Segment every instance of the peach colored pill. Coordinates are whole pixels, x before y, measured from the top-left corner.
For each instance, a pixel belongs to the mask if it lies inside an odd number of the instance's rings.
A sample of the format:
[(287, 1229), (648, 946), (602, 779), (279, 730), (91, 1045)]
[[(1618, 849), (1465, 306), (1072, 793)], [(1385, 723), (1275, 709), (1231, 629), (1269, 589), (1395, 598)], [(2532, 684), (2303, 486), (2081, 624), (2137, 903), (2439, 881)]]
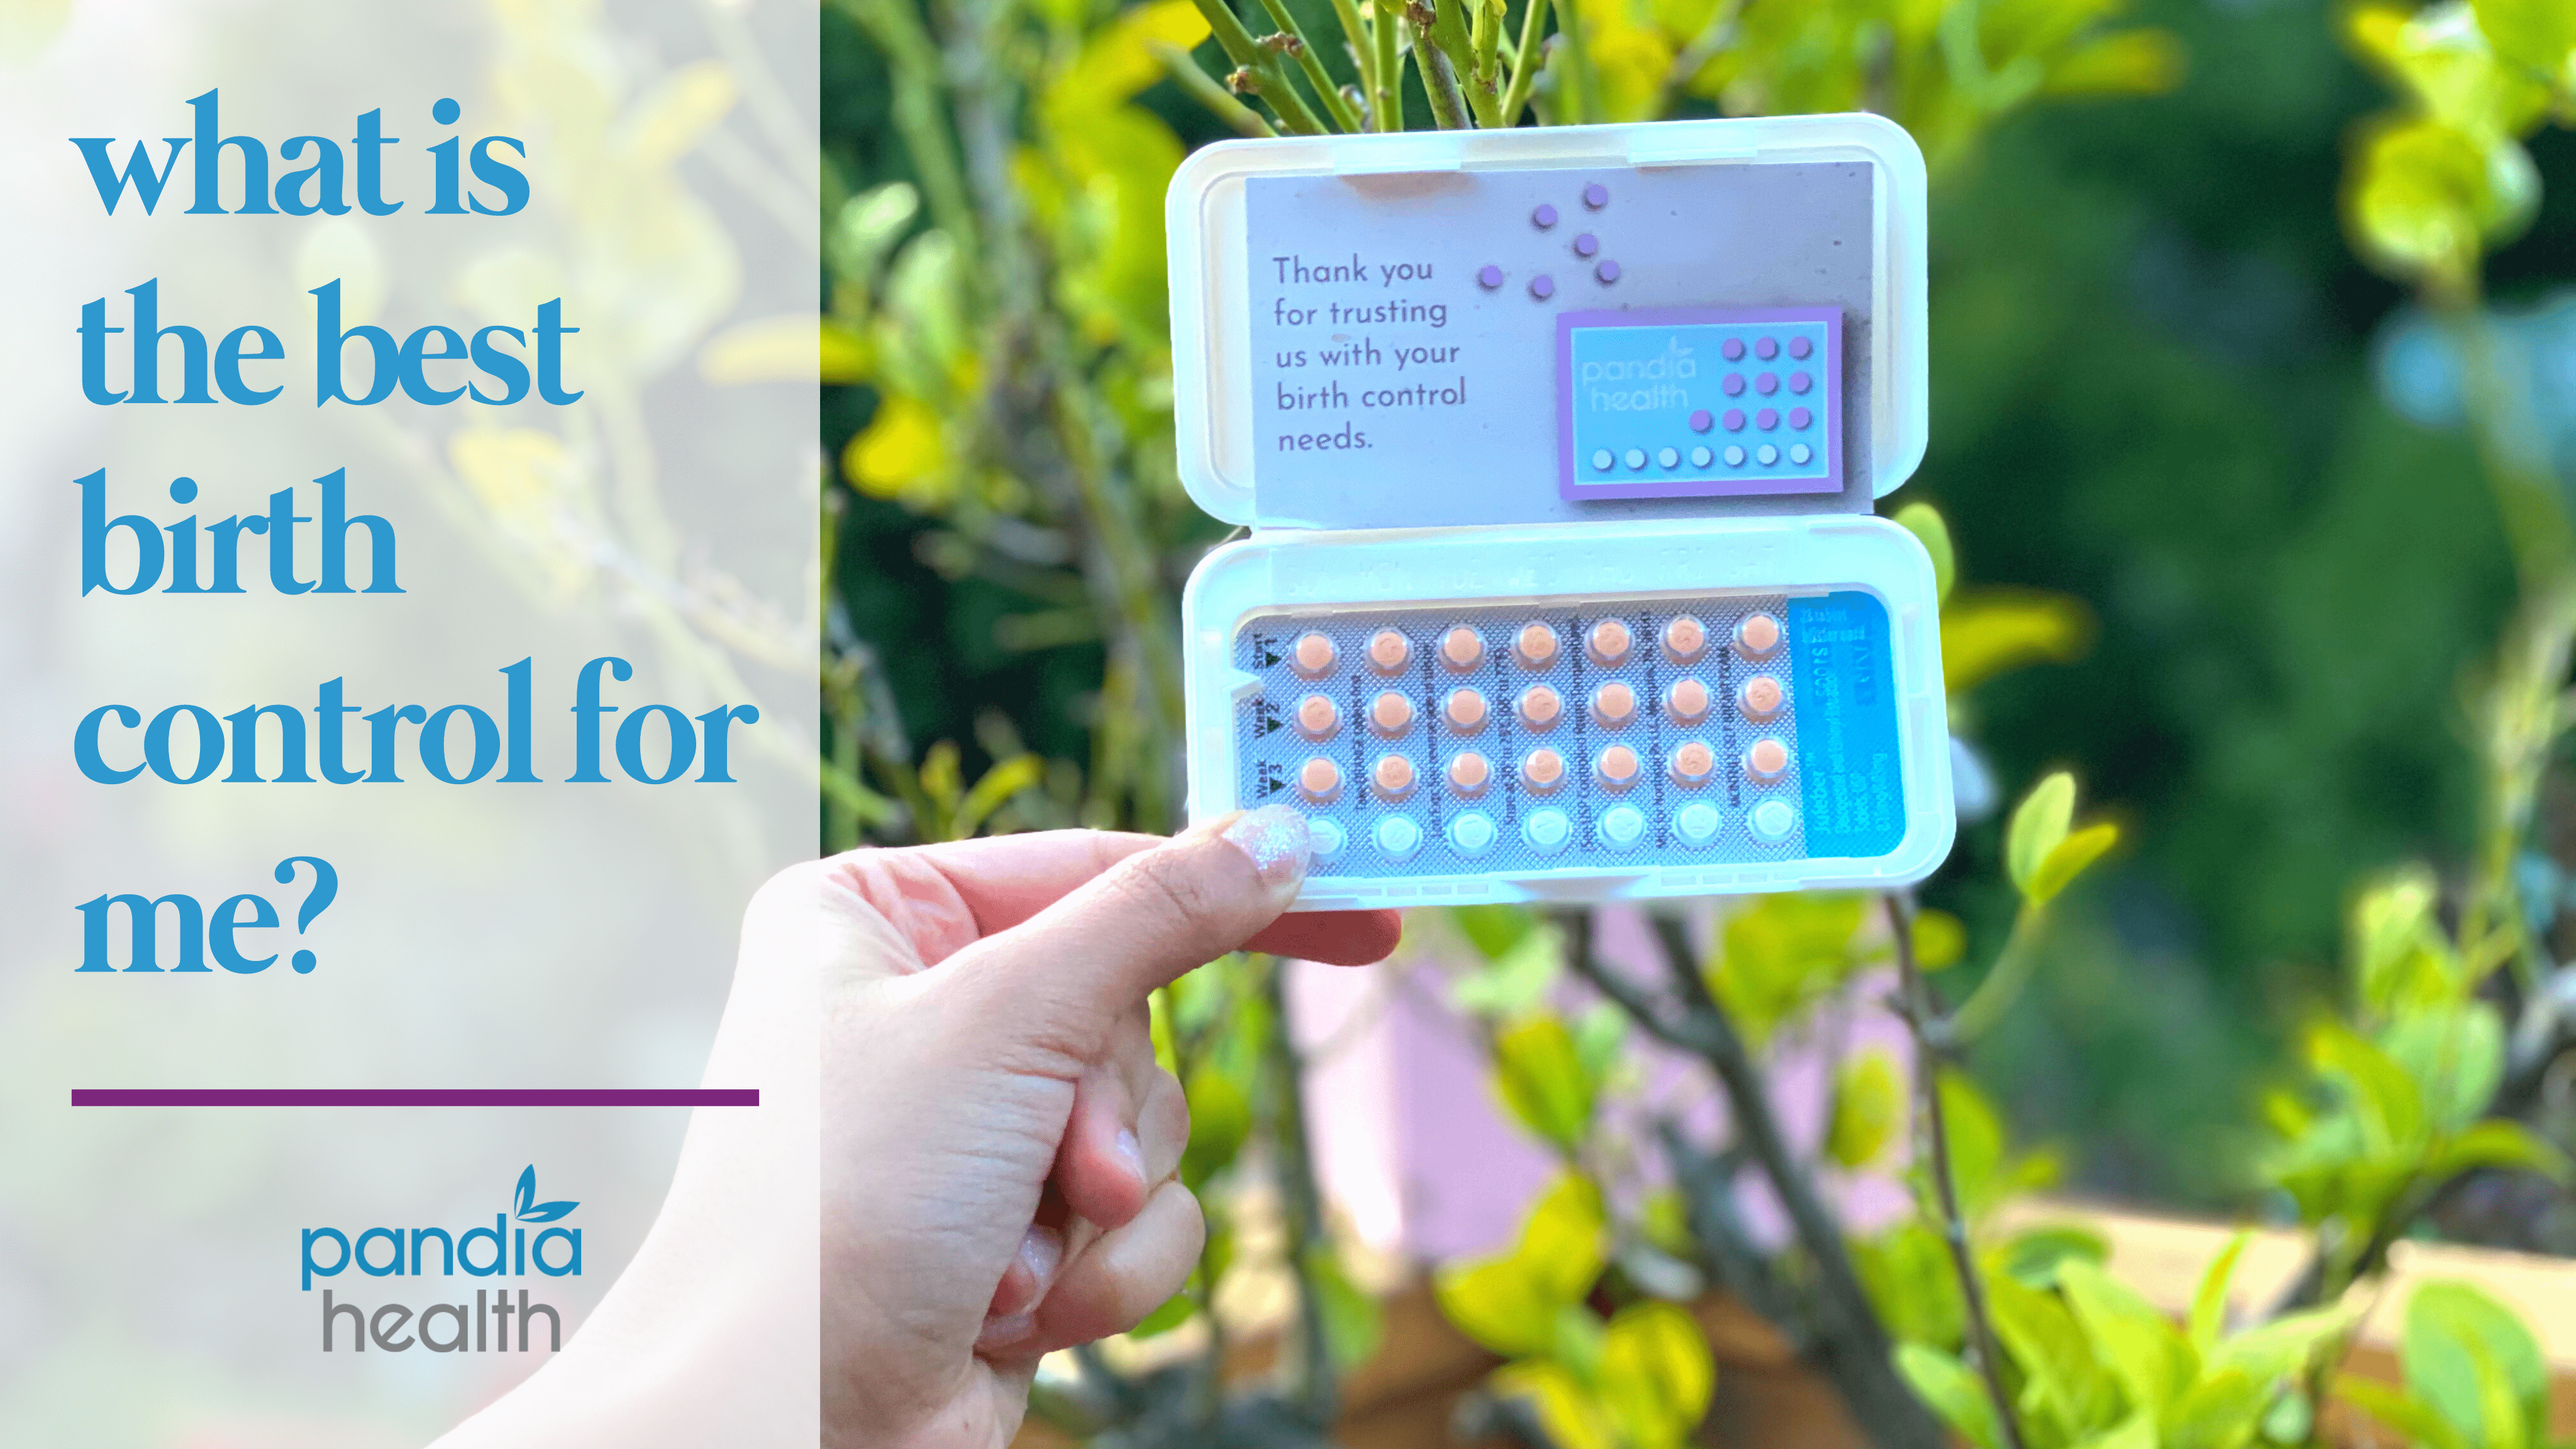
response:
[(1675, 682), (1667, 691), (1665, 701), (1667, 714), (1678, 723), (1686, 725), (1694, 724), (1707, 716), (1711, 705), (1710, 693), (1706, 685), (1697, 679), (1685, 678)]
[(1400, 736), (1412, 725), (1415, 711), (1410, 700), (1397, 691), (1389, 690), (1377, 695), (1370, 705), (1370, 725), (1377, 733), (1389, 737)]
[(1464, 672), (1472, 669), (1483, 660), (1485, 645), (1482, 636), (1472, 628), (1460, 626), (1451, 629), (1443, 637), (1440, 648), (1441, 660), (1452, 670)]
[(1488, 717), (1489, 709), (1486, 699), (1479, 691), (1471, 688), (1453, 689), (1446, 697), (1443, 706), (1444, 717), (1452, 730), (1462, 733), (1471, 733), (1480, 729)]
[(1756, 675), (1745, 680), (1739, 691), (1739, 702), (1745, 714), (1755, 720), (1767, 719), (1778, 712), (1784, 701), (1784, 692), (1778, 680), (1771, 675)]
[(1297, 672), (1308, 677), (1319, 677), (1330, 671), (1337, 658), (1337, 650), (1332, 640), (1323, 634), (1311, 632), (1300, 636), (1292, 647), (1291, 664)]
[(1552, 790), (1561, 783), (1564, 775), (1564, 762), (1562, 756), (1553, 749), (1543, 747), (1532, 751), (1523, 759), (1520, 771), (1522, 782), (1531, 789), (1542, 792)]
[(1605, 667), (1616, 666), (1625, 660), (1633, 645), (1633, 636), (1627, 625), (1616, 619), (1602, 619), (1592, 626), (1586, 637), (1586, 652), (1595, 663)]
[(1635, 783), (1640, 773), (1640, 762), (1635, 751), (1625, 744), (1613, 744), (1602, 750), (1596, 760), (1595, 769), (1596, 776), (1602, 785), (1610, 789), (1624, 789)]
[(1367, 647), (1367, 655), (1370, 665), (1379, 672), (1392, 674), (1403, 668), (1410, 656), (1410, 644), (1402, 633), (1390, 629), (1380, 631), (1373, 635)]
[(1635, 691), (1627, 684), (1616, 680), (1600, 685), (1591, 698), (1591, 712), (1595, 721), (1606, 727), (1615, 728), (1624, 726), (1634, 718), (1636, 711)]
[(1665, 656), (1674, 663), (1687, 665), (1697, 659), (1706, 650), (1707, 632), (1704, 625), (1694, 617), (1685, 615), (1669, 620), (1662, 633), (1662, 646)]
[(1562, 712), (1562, 698), (1554, 688), (1545, 684), (1536, 684), (1523, 691), (1516, 704), (1519, 716), (1527, 727), (1537, 730), (1548, 729), (1556, 723)]
[(1559, 650), (1559, 641), (1553, 629), (1542, 623), (1533, 622), (1526, 625), (1519, 631), (1514, 644), (1514, 652), (1522, 664), (1530, 668), (1545, 668), (1554, 662)]
[(1711, 747), (1701, 741), (1691, 741), (1683, 744), (1673, 752), (1669, 763), (1670, 773), (1676, 782), (1684, 786), (1697, 786), (1708, 780), (1714, 772), (1715, 756)]
[(1788, 750), (1782, 742), (1774, 738), (1765, 738), (1755, 742), (1747, 751), (1745, 758), (1747, 773), (1758, 781), (1776, 780), (1786, 769), (1788, 764)]
[(1338, 707), (1323, 694), (1310, 694), (1300, 701), (1296, 711), (1296, 726), (1305, 736), (1318, 740), (1328, 738), (1337, 732), (1340, 721)]
[(1416, 782), (1415, 768), (1409, 759), (1403, 756), (1390, 754), (1378, 758), (1372, 770), (1372, 780), (1378, 795), (1387, 798), (1400, 798), (1410, 793)]
[(1319, 803), (1331, 800), (1339, 793), (1341, 786), (1341, 771), (1331, 760), (1321, 756), (1308, 759), (1301, 767), (1298, 776), (1298, 790), (1309, 799)]
[(1466, 751), (1455, 755), (1448, 764), (1447, 777), (1452, 787), (1461, 794), (1472, 795), (1481, 793), (1491, 780), (1491, 764), (1480, 752)]
[(1755, 613), (1742, 620), (1736, 631), (1736, 642), (1739, 649), (1746, 657), (1756, 658), (1766, 656), (1780, 644), (1781, 629), (1777, 621), (1766, 613)]

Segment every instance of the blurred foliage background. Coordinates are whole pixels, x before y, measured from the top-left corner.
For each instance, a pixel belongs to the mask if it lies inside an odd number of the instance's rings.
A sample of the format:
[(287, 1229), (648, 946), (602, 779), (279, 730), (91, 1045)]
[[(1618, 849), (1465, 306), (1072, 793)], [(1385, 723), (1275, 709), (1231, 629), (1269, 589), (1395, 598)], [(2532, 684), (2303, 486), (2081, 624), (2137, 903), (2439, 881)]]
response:
[[(2008, 1081), (2016, 1134), (2064, 1143), (2077, 1187), (2186, 1205), (2239, 1201), (2246, 1177), (2245, 1105), (2298, 1022), (2330, 992), (2339, 916), (2353, 880), (2408, 858), (2463, 859), (2477, 822), (2461, 670), (2488, 651), (2514, 602), (2513, 563), (2465, 433), (2409, 421), (2382, 382), (2382, 352), (2405, 330), (2407, 293), (2357, 260), (2338, 221), (2338, 179), (2358, 121), (2386, 102), (2323, 6), (2291, 0), (2148, 0), (2123, 17), (2171, 37), (2104, 48), (2064, 88), (2172, 87), (2161, 95), (2003, 113), (1975, 150), (1951, 142), (1973, 97), (1918, 83), (1912, 124), (1934, 161), (1931, 453), (1902, 500), (1938, 503), (1975, 578), (2071, 594), (2093, 613), (2089, 647), (2070, 663), (2016, 672), (1979, 692), (1969, 726), (2009, 789), (2068, 764), (2124, 825), (2125, 846), (2052, 931), (2031, 1001), (1979, 1046), (1980, 1074)], [(1160, 180), (1184, 149), (1231, 132), (1155, 59), (1174, 40), (1220, 76), (1229, 65), (1187, 5), (1143, 6), (1114, 24), (1073, 2), (1039, 6), (1041, 25), (997, 31), (989, 87), (1029, 87), (1037, 144), (980, 160), (965, 135), (954, 176), (923, 175), (904, 142), (910, 91), (881, 0), (852, 0), (822, 13), (827, 205), (873, 195), (875, 233), (840, 209), (833, 304), (850, 329), (827, 336), (823, 444), (841, 464), (835, 577), (855, 730), (887, 759), (926, 759), (922, 792), (859, 768), (869, 799), (840, 812), (841, 844), (872, 820), (884, 838), (1075, 820), (1165, 828), (1179, 801), (1140, 701), (1171, 685), (1169, 593), (1219, 526), (1195, 514), (1173, 482), (1156, 359), (1162, 323)], [(1041, 453), (1015, 469), (971, 460), (974, 409), (937, 407), (981, 387), (960, 297), (1050, 284), (1021, 385)], [(2486, 270), (2498, 306), (2532, 305), (2576, 277), (2576, 187), (2558, 186)], [(1673, 115), (1863, 104), (1829, 67), (1738, 76), (1719, 64), (1659, 103)], [(943, 210), (969, 211), (976, 167), (997, 167), (1052, 255), (898, 249)], [(1653, 26), (1608, 26), (1595, 115), (1639, 114), (1676, 48)], [(1926, 888), (1991, 957), (2015, 909), (2009, 884), (1960, 868)], [(950, 356), (904, 355), (868, 299), (931, 318), (955, 309)], [(1084, 489), (1114, 489), (1136, 524), (1125, 539), (1067, 526)], [(2576, 135), (2558, 128), (2529, 143), (2542, 175), (2576, 172)], [(2543, 834), (2576, 833), (2576, 803), (2550, 793)], [(2533, 1222), (2536, 1242), (2576, 1249), (2576, 1222)], [(1965, 836), (1961, 861), (1995, 857), (1993, 821)], [(1308, 35), (1333, 30), (1331, 10), (1298, 0)], [(1088, 458), (1066, 438), (1117, 445)]]

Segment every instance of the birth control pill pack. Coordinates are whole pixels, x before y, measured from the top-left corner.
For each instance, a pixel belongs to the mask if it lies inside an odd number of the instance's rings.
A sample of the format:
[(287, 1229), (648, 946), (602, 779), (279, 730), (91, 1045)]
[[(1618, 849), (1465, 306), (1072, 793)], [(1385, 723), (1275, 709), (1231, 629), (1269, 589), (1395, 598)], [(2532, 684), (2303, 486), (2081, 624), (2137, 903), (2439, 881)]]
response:
[(1922, 159), (1902, 130), (1873, 116), (1827, 116), (1529, 130), (1303, 138), (1213, 145), (1184, 162), (1167, 196), (1179, 472), (1199, 505), (1248, 531), (1201, 562), (1183, 599), (1191, 817), (1284, 802), (1308, 816), (1317, 851), (1298, 907), (1670, 896), (1910, 883), (1940, 864), (1954, 835), (1933, 573), (1919, 542), (1872, 511), (1920, 462), (1926, 423)]

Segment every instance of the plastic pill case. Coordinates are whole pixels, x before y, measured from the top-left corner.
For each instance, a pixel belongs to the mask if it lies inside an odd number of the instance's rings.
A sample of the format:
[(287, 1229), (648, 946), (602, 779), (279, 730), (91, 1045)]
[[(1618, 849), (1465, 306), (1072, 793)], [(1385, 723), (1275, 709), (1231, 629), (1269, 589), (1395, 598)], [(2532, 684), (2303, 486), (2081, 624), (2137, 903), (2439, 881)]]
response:
[(1180, 474), (1195, 501), (1251, 533), (1203, 559), (1183, 596), (1191, 817), (1286, 801), (1307, 815), (1318, 850), (1297, 908), (1691, 895), (1912, 882), (1940, 864), (1954, 834), (1932, 571), (1919, 543), (1869, 510), (1920, 461), (1925, 431), (1921, 158), (1901, 130), (1870, 116), (1227, 142), (1189, 157), (1167, 197)]

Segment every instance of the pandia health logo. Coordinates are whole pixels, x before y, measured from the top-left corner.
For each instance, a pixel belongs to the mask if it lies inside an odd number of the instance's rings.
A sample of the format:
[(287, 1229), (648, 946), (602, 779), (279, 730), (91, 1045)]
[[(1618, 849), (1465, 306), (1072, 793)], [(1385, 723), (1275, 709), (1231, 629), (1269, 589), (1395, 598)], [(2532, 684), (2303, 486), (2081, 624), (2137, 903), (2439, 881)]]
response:
[[(575, 1200), (538, 1201), (533, 1164), (519, 1174), (510, 1213), (495, 1213), (491, 1223), (454, 1232), (438, 1227), (372, 1227), (352, 1235), (332, 1226), (301, 1230), (301, 1290), (311, 1293), (316, 1278), (336, 1278), (351, 1269), (372, 1278), (441, 1279), (433, 1295), (462, 1297), (463, 1285), (449, 1282), (461, 1274), (478, 1279), (579, 1276), (582, 1272), (582, 1233), (579, 1227), (554, 1226), (580, 1205)], [(531, 1351), (533, 1320), (544, 1317), (546, 1351), (560, 1350), (563, 1324), (555, 1306), (534, 1300), (529, 1289), (496, 1285), (475, 1287), (473, 1302), (382, 1303), (372, 1307), (337, 1299), (329, 1287), (322, 1294), (322, 1348), (333, 1353), (344, 1338), (354, 1351), (405, 1352), (416, 1345), (435, 1353)]]

